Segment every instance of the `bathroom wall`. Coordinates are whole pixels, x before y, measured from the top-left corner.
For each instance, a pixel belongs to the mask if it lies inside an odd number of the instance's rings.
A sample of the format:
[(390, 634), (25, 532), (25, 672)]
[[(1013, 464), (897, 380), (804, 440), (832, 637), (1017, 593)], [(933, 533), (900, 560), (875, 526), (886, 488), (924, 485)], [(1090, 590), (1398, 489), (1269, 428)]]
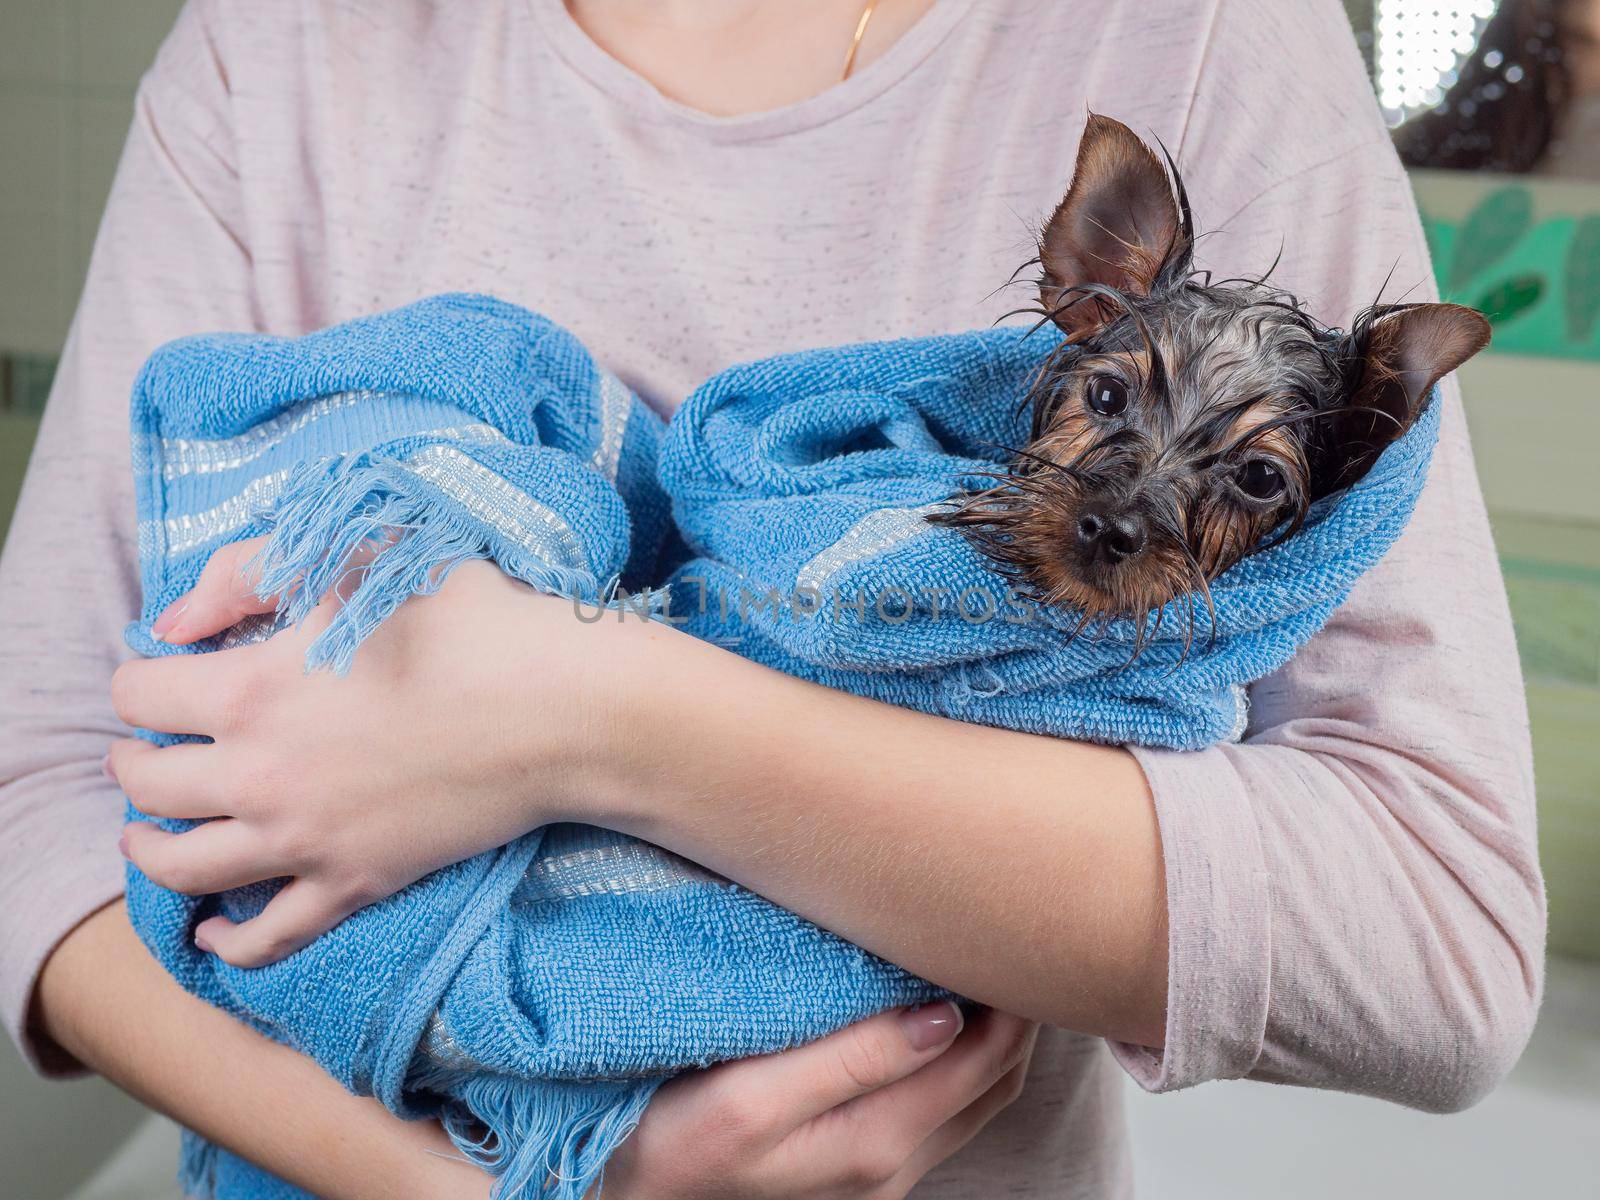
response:
[(1474, 446), (1513, 610), (1534, 731), (1543, 859), (1551, 913), (1550, 945), (1556, 951), (1600, 960), (1600, 591), (1600, 486), (1593, 467), (1600, 438), (1600, 181), (1579, 183), (1538, 177), (1414, 170), (1412, 179), (1432, 247), (1441, 289), (1448, 298), (1486, 310), (1495, 329), (1491, 351), (1465, 367), (1461, 380)]
[(35, 423), (81, 287), (99, 219), (131, 116), (135, 86), (181, 6), (181, 0), (0, 0), (0, 537), (6, 527)]
[[(132, 112), (135, 85), (181, 5), (180, 0), (0, 0), (0, 540), (4, 533), (58, 353), (77, 301), (97, 226)], [(145, 1111), (99, 1079), (46, 1088), (32, 1081), (8, 1043), (0, 1048), (0, 1196), (44, 1200), (64, 1195), (125, 1138)]]
[(102, 208), (128, 126), (135, 86), (181, 6), (178, 0), (6, 0), (0, 7), (0, 258), (4, 273), (0, 296), (0, 349), (46, 356), (58, 351), (75, 305)]

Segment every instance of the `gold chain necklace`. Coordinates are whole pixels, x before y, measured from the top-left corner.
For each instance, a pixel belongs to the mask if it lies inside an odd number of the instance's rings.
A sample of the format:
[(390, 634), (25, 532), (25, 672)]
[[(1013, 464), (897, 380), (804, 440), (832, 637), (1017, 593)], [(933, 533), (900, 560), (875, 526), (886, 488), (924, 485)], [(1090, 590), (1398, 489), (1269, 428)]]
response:
[(844, 81), (850, 77), (859, 48), (879, 0), (866, 0), (858, 21), (851, 44), (845, 57), (840, 82)]

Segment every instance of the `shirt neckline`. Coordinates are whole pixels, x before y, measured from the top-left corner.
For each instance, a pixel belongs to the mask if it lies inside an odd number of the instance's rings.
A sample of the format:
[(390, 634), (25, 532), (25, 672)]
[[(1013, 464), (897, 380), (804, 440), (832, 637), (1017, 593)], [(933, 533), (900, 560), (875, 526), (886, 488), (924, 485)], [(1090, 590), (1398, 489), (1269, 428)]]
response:
[(533, 16), (557, 54), (579, 75), (645, 120), (676, 126), (711, 141), (734, 142), (776, 137), (817, 127), (854, 111), (894, 86), (925, 60), (970, 10), (974, 0), (935, 0), (931, 7), (882, 54), (849, 78), (814, 95), (779, 108), (732, 116), (717, 116), (703, 112), (663, 95), (650, 81), (606, 52), (574, 21), (563, 0), (527, 0)]

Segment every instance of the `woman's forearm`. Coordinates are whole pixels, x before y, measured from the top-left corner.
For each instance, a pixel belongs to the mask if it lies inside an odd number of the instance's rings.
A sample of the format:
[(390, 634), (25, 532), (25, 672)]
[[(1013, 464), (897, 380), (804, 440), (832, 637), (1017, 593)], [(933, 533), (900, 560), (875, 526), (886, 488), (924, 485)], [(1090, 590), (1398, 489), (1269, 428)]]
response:
[(661, 630), (648, 633), (665, 670), (677, 672), (672, 692), (691, 700), (618, 716), (640, 726), (619, 769), (602, 763), (598, 820), (661, 844), (728, 876), (875, 952), (970, 997), (1030, 1018), (1156, 1047), (1163, 1041), (1166, 997), (1166, 908), (1160, 836), (1149, 790), (1139, 766), (1126, 751), (965, 724), (891, 707), (796, 680)]
[(435, 1122), (402, 1122), (372, 1099), (351, 1095), (307, 1057), (271, 1041), (180, 989), (140, 945), (120, 901), (89, 917), (68, 936), (49, 959), (40, 978), (34, 1012), (41, 1031), (79, 1061), (102, 1074), (145, 1103), (277, 1175), (330, 1200), (487, 1197), (489, 1178), (460, 1158)]
[[(570, 602), (537, 593), (482, 562), (458, 566), (438, 592), (408, 601), (367, 641), (348, 676), (304, 671), (308, 628), (287, 632), (260, 646), (124, 664), (112, 684), (118, 715), (131, 726), (200, 731), (213, 740), (178, 754), (129, 739), (112, 747), (110, 769), (135, 806), (152, 816), (240, 817), (250, 874), (191, 834), (170, 835), (143, 821), (127, 829), (131, 859), (154, 882), (198, 893), (283, 875), (311, 888), (314, 912), (277, 901), (239, 926), (213, 918), (199, 930), (220, 957), (246, 967), (282, 957), (372, 899), (390, 894), (425, 874), (550, 822), (581, 821), (624, 830), (679, 851), (932, 980), (1013, 1014), (1156, 1046), (1164, 1040), (1166, 930), (1163, 864), (1154, 807), (1139, 765), (1124, 751), (967, 725), (840, 694), (760, 667), (658, 621), (580, 621)], [(244, 604), (265, 607), (238, 572), (258, 547), (239, 542), (213, 560), (166, 638), (188, 643), (234, 624)]]

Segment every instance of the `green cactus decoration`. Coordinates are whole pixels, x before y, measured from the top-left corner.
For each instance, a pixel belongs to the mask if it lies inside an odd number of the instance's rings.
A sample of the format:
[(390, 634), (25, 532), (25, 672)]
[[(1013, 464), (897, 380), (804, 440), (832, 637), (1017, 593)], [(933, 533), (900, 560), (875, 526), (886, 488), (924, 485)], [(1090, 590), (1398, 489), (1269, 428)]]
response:
[(1506, 254), (1532, 225), (1532, 198), (1528, 188), (1514, 186), (1498, 189), (1487, 196), (1468, 215), (1457, 241), (1457, 254), (1450, 268), (1448, 291), (1458, 295), (1466, 285)]
[(1578, 222), (1566, 256), (1565, 281), (1565, 303), (1568, 334), (1576, 342), (1589, 338), (1600, 318), (1600, 216), (1591, 215)]
[(1600, 363), (1600, 188), (1583, 191), (1544, 182), (1453, 176), (1448, 184), (1424, 171), (1415, 177), (1420, 200), (1432, 193), (1454, 209), (1465, 195), (1476, 202), (1459, 221), (1424, 211), (1423, 226), (1436, 269), (1440, 292), (1448, 299), (1480, 308), (1496, 327), (1496, 349), (1501, 353), (1561, 356)]
[(1521, 274), (1508, 279), (1492, 288), (1481, 296), (1475, 305), (1495, 326), (1505, 324), (1519, 314), (1535, 306), (1544, 295), (1545, 287), (1543, 279), (1535, 274)]

